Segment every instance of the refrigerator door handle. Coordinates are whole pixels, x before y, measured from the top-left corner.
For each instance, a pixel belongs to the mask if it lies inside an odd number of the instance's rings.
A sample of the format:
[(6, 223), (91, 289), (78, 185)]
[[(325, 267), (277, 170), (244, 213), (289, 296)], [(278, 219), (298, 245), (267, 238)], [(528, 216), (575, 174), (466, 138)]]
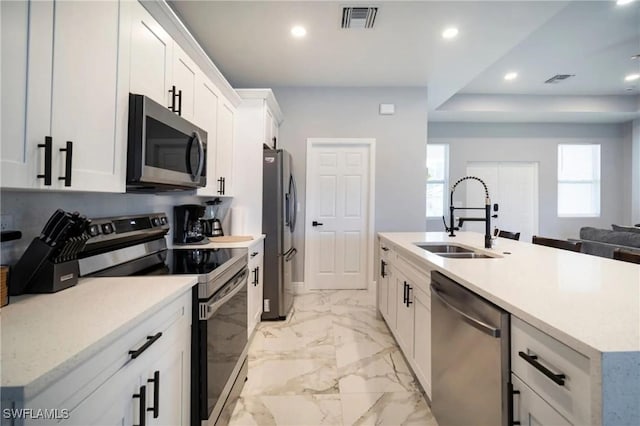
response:
[(286, 255), (285, 260), (285, 262), (288, 262), (294, 258), (297, 253), (297, 249), (293, 248), (292, 249), (288, 251), (288, 255)]
[(289, 203), (291, 203), (289, 210), (289, 219), (288, 219), (290, 227), (292, 233), (294, 232), (296, 223), (297, 215), (297, 194), (295, 180), (293, 176), (294, 175), (290, 175), (289, 190), (290, 197), (289, 198)]

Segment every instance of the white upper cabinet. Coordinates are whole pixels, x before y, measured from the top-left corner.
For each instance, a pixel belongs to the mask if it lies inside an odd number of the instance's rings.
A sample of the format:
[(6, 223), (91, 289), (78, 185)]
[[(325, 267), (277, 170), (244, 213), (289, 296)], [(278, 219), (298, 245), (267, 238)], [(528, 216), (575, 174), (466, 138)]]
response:
[[(2, 3), (3, 20), (2, 37), (3, 90), (10, 86), (11, 98), (3, 92), (3, 102), (12, 102), (13, 108), (2, 107), (2, 143), (3, 187), (124, 192), (124, 161), (125, 157), (127, 96), (126, 87), (118, 85), (120, 34), (120, 2), (59, 2)], [(29, 13), (25, 16), (25, 6)]]
[[(123, 192), (125, 187), (123, 169), (125, 158), (127, 116), (119, 112), (128, 110), (128, 89), (121, 90), (118, 86), (118, 65), (120, 2), (80, 2), (58, 1), (55, 5), (52, 93), (52, 135), (57, 156), (53, 164), (53, 173), (60, 180), (59, 187), (77, 190)], [(69, 148), (73, 151), (61, 151)]]
[[(236, 109), (226, 98), (222, 97), (218, 109), (217, 149), (216, 152), (216, 173), (215, 178), (217, 186), (217, 195), (233, 195), (232, 181), (234, 146), (234, 122)], [(209, 174), (206, 178), (209, 179)]]
[(206, 187), (198, 189), (197, 194), (203, 196), (213, 196), (217, 195), (218, 186), (216, 179), (217, 136), (218, 104), (220, 95), (214, 85), (201, 74), (196, 88), (195, 99), (194, 123), (198, 126), (204, 129), (207, 133), (207, 165), (206, 169), (207, 177), (207, 182)]
[(198, 78), (201, 72), (197, 66), (184, 52), (176, 43), (173, 49), (173, 81), (172, 90), (175, 85), (175, 100), (170, 100), (170, 105), (172, 104), (179, 115), (190, 121), (194, 121), (195, 99), (196, 86)]
[(131, 28), (130, 39), (130, 68), (129, 75), (130, 93), (143, 94), (166, 107), (170, 105), (171, 97), (170, 93), (172, 78), (172, 62), (174, 42), (166, 32), (139, 3), (133, 1), (130, 5)]

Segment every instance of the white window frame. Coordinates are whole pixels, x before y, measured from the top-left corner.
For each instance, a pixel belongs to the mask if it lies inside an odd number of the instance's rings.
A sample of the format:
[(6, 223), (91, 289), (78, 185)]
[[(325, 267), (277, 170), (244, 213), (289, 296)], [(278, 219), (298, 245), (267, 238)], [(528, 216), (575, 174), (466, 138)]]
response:
[[(561, 179), (558, 171), (557, 180), (557, 204), (556, 212), (558, 218), (576, 218), (601, 217), (601, 185), (602, 165), (601, 144), (558, 144), (557, 154), (558, 170), (561, 163), (560, 154), (560, 150), (562, 146), (587, 146), (591, 147), (598, 146), (598, 152), (599, 172), (597, 177), (593, 177), (590, 179)], [(597, 210), (595, 213), (571, 214), (562, 214), (559, 212), (560, 198), (559, 190), (560, 184), (574, 184), (597, 185)]]
[[(432, 146), (445, 146), (445, 157), (444, 161), (445, 165), (444, 170), (444, 179), (440, 180), (430, 180), (428, 176), (428, 166), (426, 166), (427, 170), (425, 186), (425, 194), (426, 192), (428, 184), (443, 184), (443, 213), (446, 217), (447, 213), (448, 204), (447, 197), (447, 192), (449, 181), (449, 161), (450, 157), (449, 152), (449, 144), (445, 143), (435, 143), (433, 144), (427, 144), (427, 147)], [(441, 216), (428, 216), (426, 210), (425, 211), (426, 219), (430, 219), (441, 218)], [(425, 157), (425, 165), (427, 160)]]

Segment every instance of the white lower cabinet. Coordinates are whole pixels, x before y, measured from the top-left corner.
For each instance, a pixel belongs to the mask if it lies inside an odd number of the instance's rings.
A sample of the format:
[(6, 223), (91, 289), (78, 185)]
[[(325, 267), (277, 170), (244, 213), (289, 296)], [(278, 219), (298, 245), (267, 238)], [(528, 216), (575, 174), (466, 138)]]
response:
[(380, 241), (379, 253), (380, 261), (380, 266), (378, 274), (378, 308), (420, 383), (429, 397), (431, 397), (431, 311), (429, 287), (430, 275), (428, 270), (419, 269), (395, 250), (386, 241)]
[(524, 426), (569, 426), (573, 424), (562, 416), (557, 411), (516, 376), (512, 374), (512, 381), (514, 394), (513, 399), (513, 424), (518, 424)]
[(264, 240), (260, 240), (249, 247), (249, 271), (250, 273), (248, 287), (248, 337), (251, 338), (256, 326), (260, 321), (262, 313), (263, 301), (263, 279), (264, 247)]
[[(190, 359), (191, 291), (171, 303), (151, 318), (138, 325), (132, 325), (133, 330), (118, 339), (105, 350), (58, 381), (34, 400), (27, 402), (26, 407), (69, 407), (68, 418), (59, 423), (64, 426), (113, 425), (141, 425), (188, 426), (190, 418)], [(78, 383), (85, 383), (80, 388), (72, 389)]]

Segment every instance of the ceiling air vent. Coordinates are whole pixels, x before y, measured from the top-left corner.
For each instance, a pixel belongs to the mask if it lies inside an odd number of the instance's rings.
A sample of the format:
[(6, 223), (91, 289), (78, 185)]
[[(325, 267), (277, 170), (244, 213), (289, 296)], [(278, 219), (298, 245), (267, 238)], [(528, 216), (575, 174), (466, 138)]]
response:
[(342, 23), (341, 28), (345, 29), (354, 28), (363, 28), (370, 29), (374, 27), (376, 17), (378, 11), (378, 7), (344, 7), (342, 13)]
[(556, 84), (561, 82), (571, 77), (572, 77), (576, 76), (572, 74), (558, 74), (554, 76), (545, 81), (546, 84)]

